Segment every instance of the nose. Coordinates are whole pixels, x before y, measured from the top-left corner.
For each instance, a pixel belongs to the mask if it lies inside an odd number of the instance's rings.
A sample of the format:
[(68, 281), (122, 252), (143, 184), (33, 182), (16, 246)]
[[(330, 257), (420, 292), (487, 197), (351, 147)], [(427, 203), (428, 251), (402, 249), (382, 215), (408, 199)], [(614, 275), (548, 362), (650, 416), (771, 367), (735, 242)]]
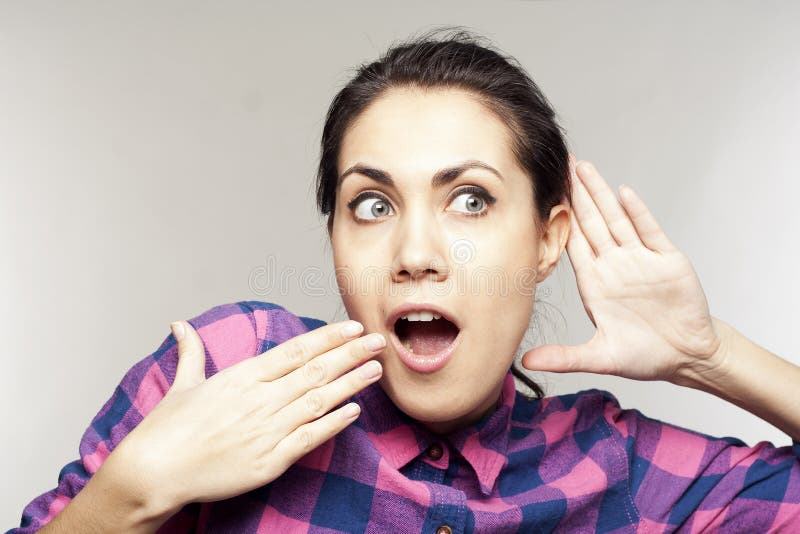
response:
[(433, 282), (444, 282), (449, 275), (449, 269), (445, 254), (443, 253), (444, 241), (441, 231), (433, 216), (418, 213), (407, 213), (396, 229), (397, 233), (395, 237), (395, 252), (392, 264), (392, 278), (394, 282), (415, 282), (428, 278)]

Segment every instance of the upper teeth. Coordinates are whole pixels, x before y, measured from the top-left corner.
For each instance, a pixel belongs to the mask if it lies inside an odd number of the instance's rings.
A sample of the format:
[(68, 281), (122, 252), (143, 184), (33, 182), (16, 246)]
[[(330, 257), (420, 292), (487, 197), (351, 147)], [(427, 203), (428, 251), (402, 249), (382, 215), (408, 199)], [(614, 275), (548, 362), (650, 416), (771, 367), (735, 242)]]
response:
[(421, 311), (419, 312), (411, 312), (405, 315), (402, 315), (401, 318), (410, 321), (430, 321), (434, 319), (440, 319), (442, 315), (427, 311)]

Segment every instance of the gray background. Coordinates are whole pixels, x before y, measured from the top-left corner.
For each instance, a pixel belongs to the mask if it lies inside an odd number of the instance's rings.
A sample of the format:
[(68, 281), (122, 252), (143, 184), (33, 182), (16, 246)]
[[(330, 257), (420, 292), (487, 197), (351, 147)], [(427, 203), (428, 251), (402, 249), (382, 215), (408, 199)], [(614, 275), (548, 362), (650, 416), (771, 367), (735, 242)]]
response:
[[(333, 271), (322, 220), (315, 214), (312, 184), (322, 123), (329, 101), (357, 64), (374, 59), (392, 41), (437, 24), (461, 24), (480, 31), (522, 62), (557, 108), (577, 157), (592, 160), (613, 186), (628, 182), (642, 195), (675, 244), (691, 258), (715, 314), (773, 352), (800, 364), (795, 332), (800, 289), (794, 278), (800, 250), (795, 233), (800, 224), (797, 152), (800, 117), (800, 41), (795, 30), (800, 11), (793, 2), (626, 2), (396, 3), (274, 4), (227, 2), (214, 5), (174, 2), (8, 2), (0, 4), (0, 241), (2, 245), (0, 327), (3, 367), (0, 406), (3, 440), (0, 524), (17, 525), (24, 504), (55, 485), (61, 466), (78, 457), (79, 438), (128, 368), (160, 345), (172, 320), (195, 316), (215, 305), (245, 299), (275, 301), (297, 313), (332, 321), (344, 316), (331, 286), (320, 282), (305, 290), (299, 273)], [(539, 374), (551, 395), (597, 386), (614, 392), (624, 407), (637, 407), (648, 415), (712, 434), (787, 445), (790, 438), (758, 418), (710, 395), (662, 383), (639, 383), (610, 376)], [(567, 256), (541, 289), (554, 338), (571, 344), (588, 340), (593, 330), (578, 297)], [(267, 266), (286, 275), (286, 287), (265, 287), (257, 275)]]

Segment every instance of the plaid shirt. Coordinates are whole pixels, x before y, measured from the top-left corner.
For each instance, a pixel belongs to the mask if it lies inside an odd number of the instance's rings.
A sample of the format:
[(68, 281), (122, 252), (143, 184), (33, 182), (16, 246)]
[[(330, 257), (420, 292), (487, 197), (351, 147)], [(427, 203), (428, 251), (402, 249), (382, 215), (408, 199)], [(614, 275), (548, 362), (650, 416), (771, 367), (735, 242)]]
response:
[[(158, 532), (431, 532), (645, 532), (694, 532), (723, 529), (727, 532), (761, 532), (769, 530), (800, 531), (800, 443), (778, 448), (765, 441), (751, 447), (734, 438), (715, 438), (651, 419), (634, 410), (622, 410), (612, 394), (594, 389), (532, 401), (516, 391), (512, 374), (506, 376), (497, 411), (470, 427), (445, 436), (436, 436), (398, 410), (376, 382), (354, 398), (363, 408), (360, 418), (336, 437), (301, 459), (278, 479), (258, 489), (224, 501), (189, 504), (166, 522)], [(81, 489), (113, 449), (161, 399), (174, 379), (178, 347), (170, 334), (159, 348), (129, 371), (84, 434), (79, 447), (80, 459), (63, 467), (56, 488), (34, 499), (23, 511), (21, 527), (8, 532), (34, 532), (52, 519)], [(294, 336), (325, 324), (319, 320), (295, 315), (275, 304), (250, 301), (218, 306), (191, 320), (206, 345), (208, 376), (247, 357), (259, 354)]]

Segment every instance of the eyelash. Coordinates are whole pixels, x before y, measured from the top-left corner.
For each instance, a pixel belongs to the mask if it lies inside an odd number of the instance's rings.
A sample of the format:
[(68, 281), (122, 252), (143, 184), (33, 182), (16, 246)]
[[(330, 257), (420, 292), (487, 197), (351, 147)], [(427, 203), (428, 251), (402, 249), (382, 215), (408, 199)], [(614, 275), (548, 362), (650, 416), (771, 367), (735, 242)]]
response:
[(475, 186), (466, 186), (454, 192), (448, 201), (451, 201), (461, 195), (467, 193), (477, 196), (483, 199), (487, 206), (487, 208), (477, 213), (467, 213), (466, 215), (470, 217), (480, 217), (488, 214), (489, 208), (496, 202), (496, 198), (491, 195), (482, 188)]
[[(465, 186), (453, 193), (449, 199), (449, 202), (461, 195), (467, 193), (475, 195), (483, 199), (489, 208), (496, 202), (496, 198), (491, 195), (483, 188), (475, 186)], [(360, 202), (369, 198), (374, 198), (385, 201), (390, 204), (387, 198), (383, 195), (374, 191), (366, 191), (361, 193), (354, 198), (347, 204), (347, 208), (353, 213)], [(469, 217), (480, 217), (488, 214), (489, 210), (488, 208), (476, 213), (462, 213)], [(376, 221), (360, 221), (370, 223)]]

